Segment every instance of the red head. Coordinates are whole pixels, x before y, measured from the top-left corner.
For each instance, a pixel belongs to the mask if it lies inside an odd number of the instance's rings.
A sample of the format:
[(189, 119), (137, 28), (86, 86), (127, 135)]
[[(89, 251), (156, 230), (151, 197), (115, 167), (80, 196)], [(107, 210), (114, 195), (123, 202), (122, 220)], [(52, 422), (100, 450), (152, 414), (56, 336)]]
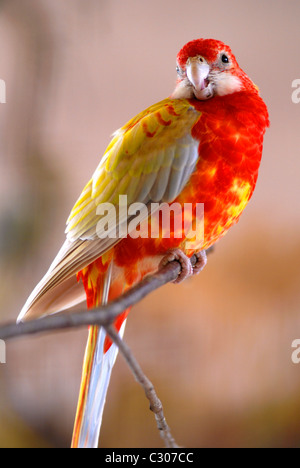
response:
[(211, 98), (216, 95), (222, 96), (245, 90), (258, 94), (258, 89), (242, 70), (239, 66), (229, 46), (220, 41), (211, 39), (196, 39), (186, 44), (180, 51), (177, 56), (177, 68), (178, 78), (177, 85), (172, 97), (177, 98), (196, 98), (200, 100), (205, 100)]

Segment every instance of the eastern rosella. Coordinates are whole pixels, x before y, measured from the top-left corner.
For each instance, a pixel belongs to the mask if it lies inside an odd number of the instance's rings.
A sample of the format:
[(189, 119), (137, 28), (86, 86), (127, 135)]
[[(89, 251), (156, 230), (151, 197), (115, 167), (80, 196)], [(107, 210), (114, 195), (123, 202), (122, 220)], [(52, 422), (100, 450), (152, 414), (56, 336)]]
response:
[[(182, 265), (181, 279), (202, 269), (205, 264), (205, 251), (224, 235), (239, 218), (255, 189), (262, 152), (263, 136), (269, 123), (267, 107), (261, 98), (257, 87), (241, 69), (229, 47), (220, 41), (209, 39), (198, 39), (187, 43), (177, 55), (177, 84), (171, 96), (141, 112), (115, 133), (93, 176), (84, 189), (67, 220), (66, 240), (47, 273), (31, 294), (20, 314), (19, 320), (29, 319), (60, 311), (82, 301), (85, 292), (89, 309), (115, 298), (134, 285), (145, 275), (156, 270), (160, 264), (177, 259)], [(195, 203), (204, 203), (204, 237), (201, 244), (192, 248), (184, 231), (180, 237), (175, 235), (174, 228), (169, 237), (115, 236), (102, 235), (107, 227), (99, 228), (97, 210), (102, 203), (112, 203), (120, 215), (119, 195), (127, 195), (128, 206), (140, 201), (147, 207), (153, 202), (193, 204), (192, 217), (195, 222)], [(72, 443), (73, 447), (97, 447), (103, 409), (112, 368), (118, 351), (101, 328), (91, 326), (84, 361), (82, 380)], [(130, 223), (130, 214), (108, 219), (108, 225), (119, 232)], [(115, 327), (123, 335), (128, 309), (116, 320)], [(189, 259), (195, 252), (199, 260), (193, 271)], [(148, 211), (144, 217), (147, 221)]]

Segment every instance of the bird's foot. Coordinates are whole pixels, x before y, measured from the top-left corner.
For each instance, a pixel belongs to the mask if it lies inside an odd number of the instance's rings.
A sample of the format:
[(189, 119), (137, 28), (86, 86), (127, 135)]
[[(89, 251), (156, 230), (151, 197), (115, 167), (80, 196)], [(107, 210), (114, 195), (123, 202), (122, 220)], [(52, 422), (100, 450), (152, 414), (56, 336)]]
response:
[(205, 250), (197, 252), (194, 254), (197, 260), (193, 266), (189, 257), (183, 253), (183, 251), (178, 248), (173, 248), (175, 249), (170, 249), (163, 259), (161, 261), (158, 268), (162, 268), (168, 264), (174, 261), (178, 261), (181, 266), (181, 271), (180, 273), (174, 282), (176, 285), (180, 283), (189, 277), (201, 272), (205, 266), (207, 262), (207, 258)]
[(178, 261), (180, 263), (181, 267), (181, 271), (180, 273), (174, 282), (176, 284), (180, 283), (190, 276), (194, 275), (193, 274), (193, 267), (189, 258), (180, 249), (176, 248), (172, 249), (170, 249), (160, 262), (159, 268), (161, 268), (174, 261)]
[(199, 273), (203, 270), (207, 263), (207, 258), (206, 251), (204, 250), (197, 252), (194, 254), (197, 259), (197, 260), (194, 266), (193, 267), (193, 273), (194, 275)]

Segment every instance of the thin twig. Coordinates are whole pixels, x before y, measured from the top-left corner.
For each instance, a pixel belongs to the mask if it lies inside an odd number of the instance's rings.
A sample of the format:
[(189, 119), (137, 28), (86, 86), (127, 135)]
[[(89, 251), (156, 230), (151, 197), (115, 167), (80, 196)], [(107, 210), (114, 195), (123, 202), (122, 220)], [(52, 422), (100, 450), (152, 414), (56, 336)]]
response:
[[(175, 280), (178, 276), (181, 270), (180, 264), (176, 261), (169, 263), (157, 272), (146, 277), (136, 285), (121, 296), (115, 300), (101, 307), (77, 312), (67, 311), (63, 313), (56, 314), (41, 318), (19, 323), (10, 323), (0, 327), (0, 339), (7, 340), (16, 337), (57, 330), (77, 328), (92, 325), (106, 326), (114, 322), (115, 318), (128, 308), (136, 304), (153, 291), (170, 282)], [(192, 264), (196, 261), (192, 256)]]
[[(157, 272), (151, 275), (147, 276), (135, 286), (117, 299), (101, 307), (93, 309), (76, 312), (68, 311), (58, 314), (17, 324), (11, 323), (0, 327), (0, 339), (10, 339), (16, 337), (50, 331), (82, 327), (89, 325), (94, 325), (103, 326), (119, 349), (133, 373), (137, 381), (143, 388), (146, 396), (150, 403), (150, 409), (154, 412), (158, 428), (167, 448), (178, 448), (167, 424), (163, 411), (162, 403), (159, 399), (151, 382), (145, 375), (142, 370), (127, 344), (122, 340), (112, 324), (118, 315), (128, 308), (139, 302), (146, 296), (155, 290), (168, 283), (176, 280), (181, 270), (180, 264), (176, 261), (166, 265)], [(197, 262), (194, 255), (191, 259), (193, 265)]]
[(179, 448), (172, 435), (164, 415), (162, 404), (157, 395), (152, 383), (144, 373), (128, 345), (122, 339), (115, 329), (113, 325), (105, 326), (106, 331), (117, 346), (120, 352), (123, 356), (131, 370), (137, 381), (143, 388), (146, 396), (150, 403), (150, 408), (153, 412), (155, 416), (159, 432), (167, 448)]

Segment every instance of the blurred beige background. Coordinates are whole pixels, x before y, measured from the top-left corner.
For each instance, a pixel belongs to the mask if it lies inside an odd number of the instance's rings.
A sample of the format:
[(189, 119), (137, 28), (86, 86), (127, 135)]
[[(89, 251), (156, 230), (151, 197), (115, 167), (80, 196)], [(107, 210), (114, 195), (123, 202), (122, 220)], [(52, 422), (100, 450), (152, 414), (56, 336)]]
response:
[[(64, 239), (64, 224), (72, 205), (95, 168), (113, 132), (139, 111), (169, 95), (175, 86), (175, 56), (184, 43), (197, 37), (211, 37), (222, 40), (231, 46), (241, 66), (258, 85), (270, 111), (271, 127), (266, 136), (263, 160), (256, 192), (240, 222), (217, 246), (204, 272), (180, 286), (170, 285), (153, 294), (132, 310), (125, 336), (145, 371), (153, 381), (163, 402), (167, 419), (179, 444), (189, 447), (297, 447), (300, 443), (300, 367), (291, 362), (291, 342), (300, 336), (300, 216), (299, 208), (300, 134), (299, 130), (300, 106), (291, 102), (291, 82), (300, 76), (299, 32), (300, 0), (210, 0), (150, 0), (0, 0), (0, 79), (6, 80), (7, 104), (0, 104), (0, 322), (14, 320), (29, 293), (48, 267)], [(65, 447), (69, 445), (78, 392), (86, 329), (19, 339), (7, 343), (7, 364), (0, 364), (0, 447)], [(114, 369), (101, 435), (102, 447), (162, 447), (147, 401), (120, 357)]]

